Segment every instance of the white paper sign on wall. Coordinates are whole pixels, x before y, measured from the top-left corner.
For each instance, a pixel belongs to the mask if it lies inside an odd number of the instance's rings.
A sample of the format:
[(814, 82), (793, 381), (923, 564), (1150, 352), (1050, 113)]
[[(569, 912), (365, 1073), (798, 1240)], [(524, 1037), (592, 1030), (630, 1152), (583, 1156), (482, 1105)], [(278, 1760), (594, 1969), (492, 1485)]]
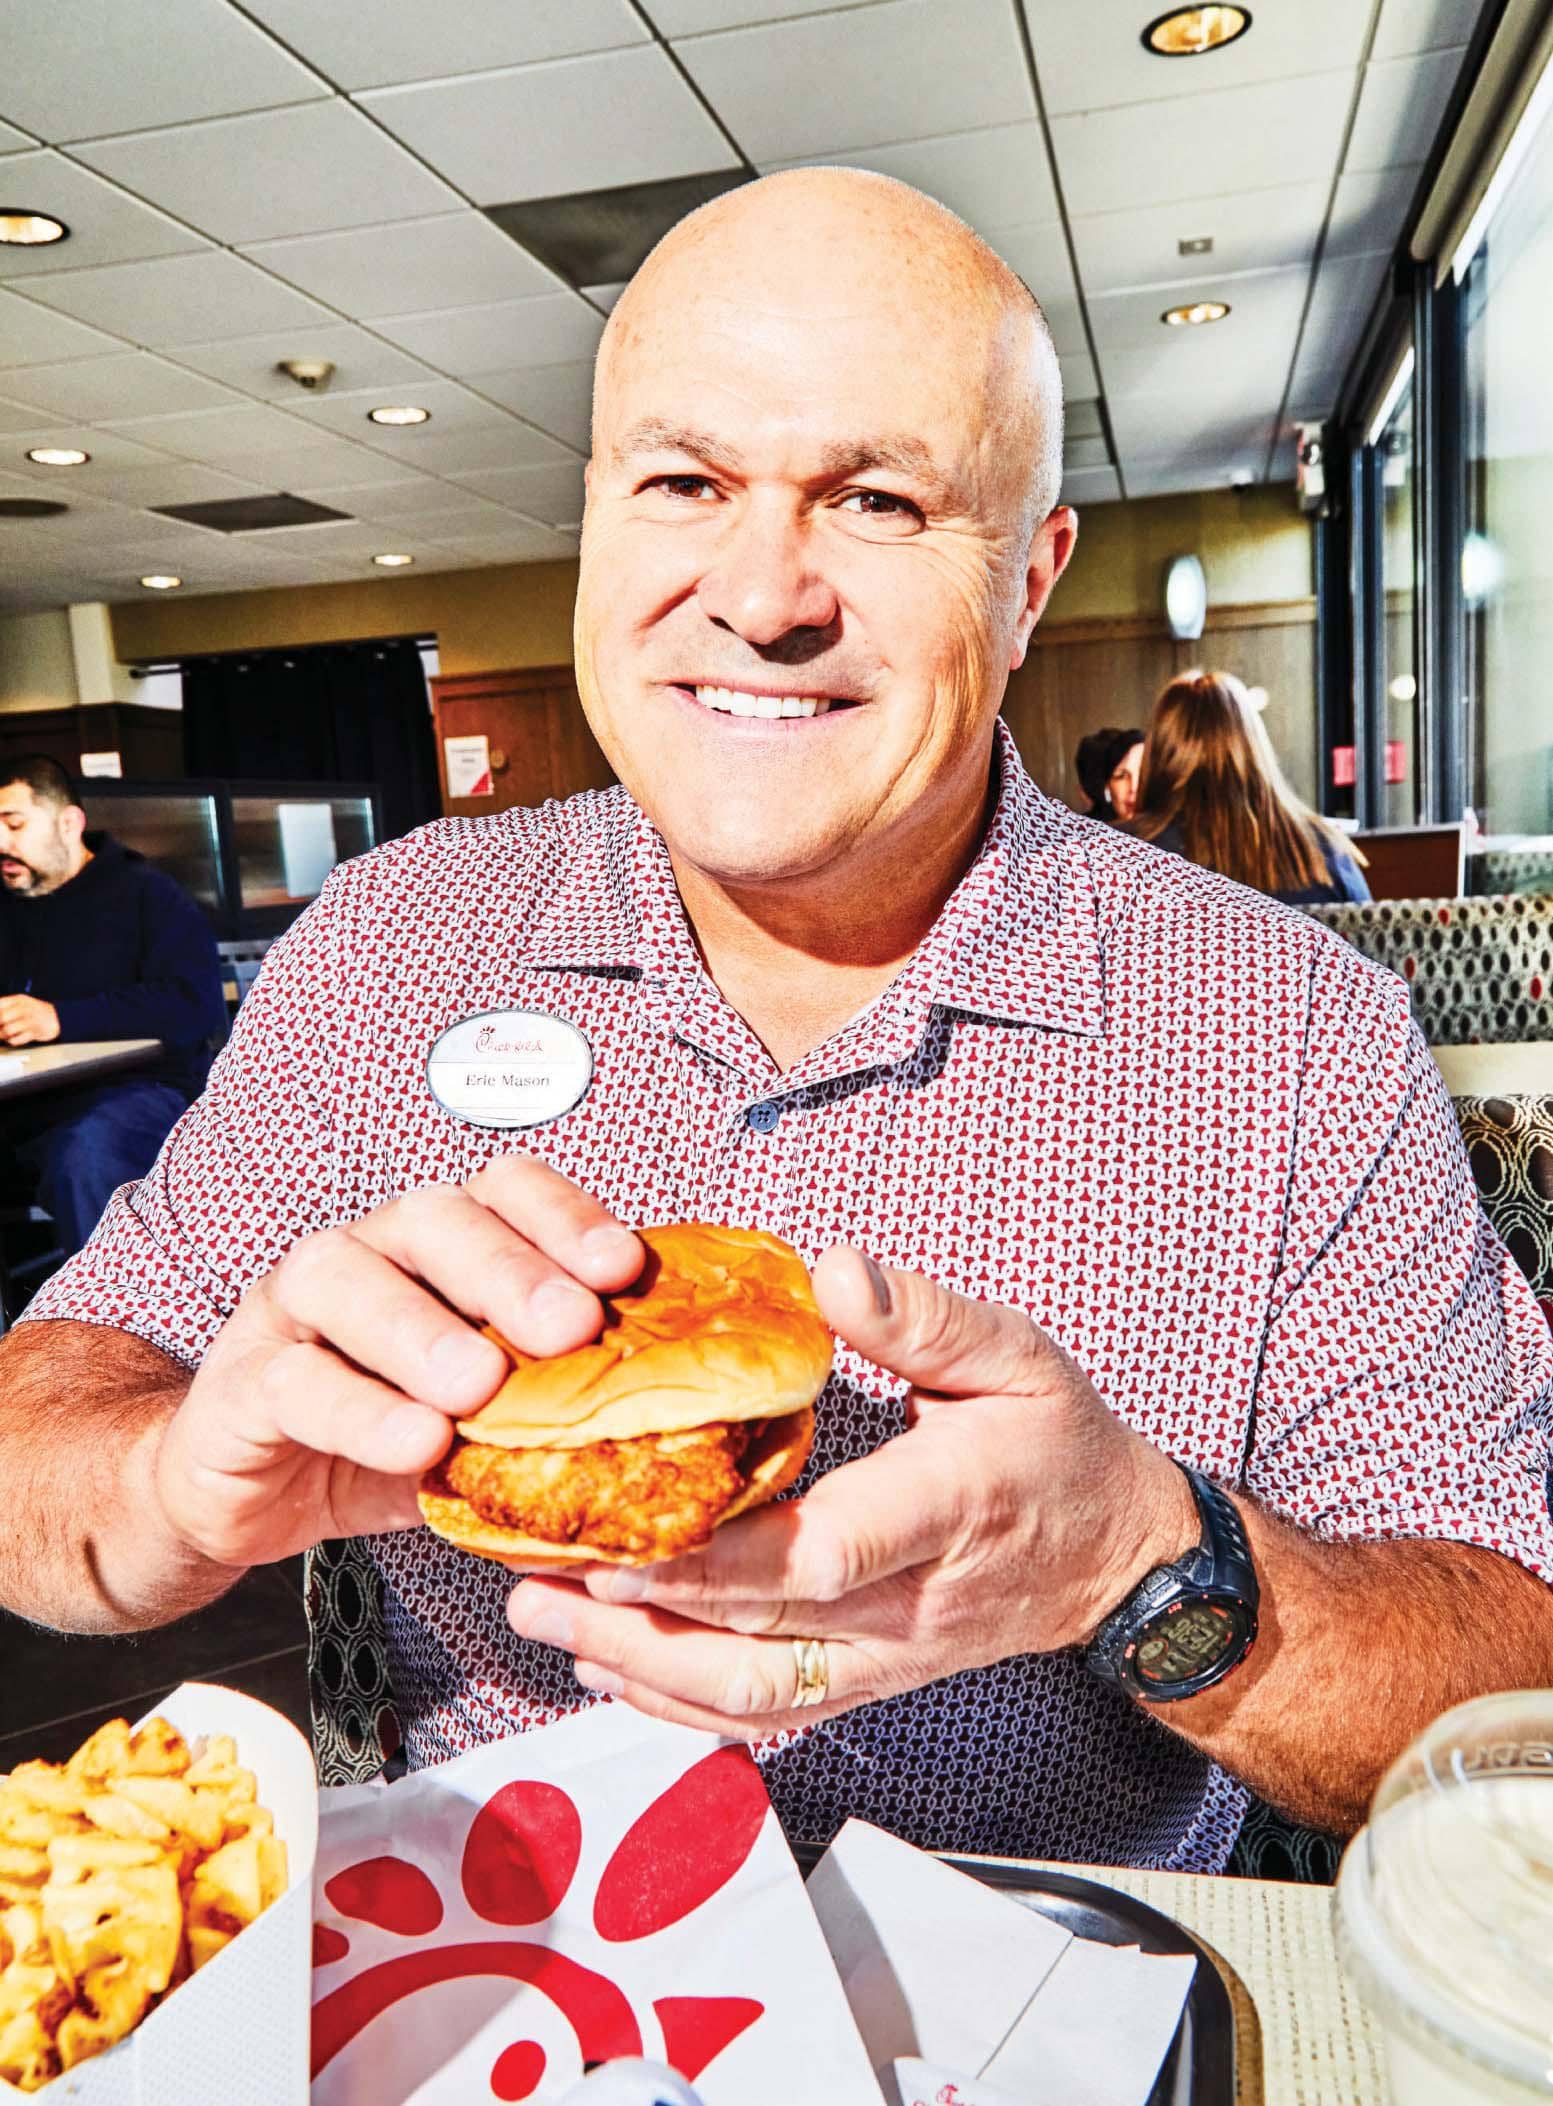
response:
[(83, 778), (123, 778), (122, 756), (118, 750), (95, 752), (81, 752), (80, 757), (80, 773)]
[(495, 796), (488, 737), (483, 734), (444, 737), (448, 799)]
[(440, 1034), (426, 1063), (429, 1086), (437, 1102), (453, 1116), (479, 1126), (501, 1129), (525, 1128), (553, 1121), (573, 1109), (586, 1093), (593, 1075), (593, 1050), (583, 1033), (567, 1020), (547, 1013), (527, 1010), (494, 1010), (467, 1017)]

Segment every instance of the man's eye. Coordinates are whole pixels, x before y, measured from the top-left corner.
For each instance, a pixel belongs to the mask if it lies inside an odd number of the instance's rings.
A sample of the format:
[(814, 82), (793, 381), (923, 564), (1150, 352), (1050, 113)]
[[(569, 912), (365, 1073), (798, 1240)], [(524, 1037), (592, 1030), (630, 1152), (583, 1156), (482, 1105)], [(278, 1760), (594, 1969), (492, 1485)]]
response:
[(923, 518), (919, 508), (908, 500), (893, 493), (880, 490), (866, 489), (849, 492), (841, 499), (841, 509), (848, 510), (859, 516), (886, 518), (897, 517), (919, 521)]
[(662, 490), (670, 496), (679, 499), (695, 500), (704, 492), (710, 491), (712, 486), (706, 477), (682, 474), (659, 476), (651, 479), (645, 488)]

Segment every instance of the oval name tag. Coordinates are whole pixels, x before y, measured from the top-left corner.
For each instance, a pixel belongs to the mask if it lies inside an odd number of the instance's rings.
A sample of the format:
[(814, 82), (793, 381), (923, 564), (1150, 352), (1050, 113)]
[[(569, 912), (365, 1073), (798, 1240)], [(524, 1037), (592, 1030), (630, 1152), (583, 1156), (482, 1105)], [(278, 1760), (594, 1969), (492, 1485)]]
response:
[(578, 1105), (590, 1085), (594, 1066), (591, 1046), (581, 1031), (561, 1017), (531, 1010), (492, 1010), (463, 1019), (438, 1036), (427, 1061), (428, 1085), (437, 1102), (454, 1117), (488, 1128), (525, 1128), (555, 1120)]

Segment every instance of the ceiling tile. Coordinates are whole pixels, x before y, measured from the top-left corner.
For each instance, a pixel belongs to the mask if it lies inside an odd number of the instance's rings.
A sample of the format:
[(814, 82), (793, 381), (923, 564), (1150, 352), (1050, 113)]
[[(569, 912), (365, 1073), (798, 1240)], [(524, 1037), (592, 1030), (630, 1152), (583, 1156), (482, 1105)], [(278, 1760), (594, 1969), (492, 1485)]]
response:
[(1232, 461), (1243, 461), (1259, 470), (1272, 436), (1279, 405), (1279, 377), (1272, 377), (1260, 410), (1250, 414), (1226, 415), (1219, 404), (1187, 392), (1155, 395), (1131, 394), (1111, 402), (1111, 416), (1117, 456), (1130, 482), (1133, 466), (1211, 454)]
[(1345, 173), (1363, 173), (1426, 160), (1433, 146), (1464, 54), (1457, 50), (1446, 50), (1369, 64), (1366, 68), (1344, 165)]
[(81, 157), (125, 186), (224, 243), (237, 244), (427, 216), (459, 208), (459, 196), (349, 104), (336, 100), (135, 134), (80, 147)]
[[(0, 433), (36, 430), (40, 420), (40, 409), (38, 405), (0, 397)], [(6, 375), (7, 382), (12, 376)]]
[(657, 28), (666, 37), (675, 38), (776, 20), (830, 12), (843, 12), (850, 7), (869, 4), (869, 0), (653, 0), (652, 17)]
[(1030, 119), (1034, 108), (1022, 49), (1009, 0), (958, 0), (951, 9), (938, 0), (885, 0), (875, 7), (809, 16), (689, 39), (675, 49), (750, 158), (757, 162), (858, 149)]
[(326, 485), (309, 489), (308, 496), (358, 518), (384, 522), (434, 516), (444, 511), (458, 513), (477, 501), (471, 492), (428, 475), (407, 473), (397, 482), (354, 485)]
[(576, 540), (536, 523), (531, 525), (515, 519), (510, 529), (497, 536), (456, 543), (452, 550), (463, 563), (506, 564), (575, 559), (577, 554)]
[(576, 295), (568, 292), (441, 311), (371, 318), (371, 328), (446, 372), (469, 377), (531, 365), (542, 367), (576, 361), (592, 361), (605, 324), (598, 311)]
[(183, 460), (172, 460), (150, 467), (129, 467), (110, 471), (98, 477), (97, 486), (101, 494), (123, 504), (141, 507), (199, 503), (249, 495), (262, 485)]
[(1154, 204), (1217, 198), (1229, 187), (1248, 190), (1333, 178), (1352, 92), (1352, 74), (1331, 72), (1296, 81), (1282, 81), (1053, 119), (1053, 144), (1069, 212), (1082, 215), (1135, 209), (1142, 188)]
[(87, 422), (118, 417), (161, 414), (219, 406), (236, 401), (231, 391), (149, 354), (126, 352), (118, 355), (9, 370), (4, 377), (4, 390), (16, 398), (34, 403), (46, 418)]
[(315, 485), (331, 485), (363, 480), (383, 472), (387, 464), (379, 457), (345, 440), (323, 432), (303, 433), (304, 444), (294, 449), (266, 449), (254, 453), (221, 457), (222, 470), (267, 488), (301, 495), (310, 494)]
[(1064, 452), (1065, 470), (1085, 470), (1110, 465), (1111, 457), (1108, 442), (1102, 434), (1079, 436), (1070, 431), (1065, 435)]
[(415, 515), (424, 522), (425, 535), (444, 545), (455, 546), (464, 541), (488, 539), (510, 532), (517, 523), (513, 512), (501, 505), (466, 492), (466, 506), (456, 511), (438, 512), (430, 511)]
[(12, 279), (74, 270), (104, 263), (121, 263), (203, 249), (207, 245), (200, 236), (55, 152), (43, 151), (8, 158), (3, 180), (9, 206), (42, 211), (61, 219), (70, 230), (69, 239), (45, 247), (0, 247), (0, 277)]
[(1332, 408), (1347, 367), (1380, 292), (1390, 260), (1389, 252), (1330, 258), (1324, 261), (1316, 279), (1294, 369), (1291, 391), (1307, 408)]
[(343, 88), (358, 89), (508, 67), (647, 41), (650, 34), (627, 0), (522, 0), (463, 0), (438, 15), (434, 35), (429, 35), (425, 0), (355, 0), (351, 7), (320, 6), (317, 0), (251, 0), (250, 11)]
[(1480, 19), (1489, 11), (1484, 0), (1384, 0), (1371, 52), (1372, 59), (1381, 60), (1468, 44)]
[[(1249, 192), (1233, 192), (1194, 202), (1075, 217), (1072, 226), (1082, 281), (1089, 296), (1145, 285), (1194, 287), (1204, 276), (1309, 264), (1330, 194), (1330, 180)], [(1185, 257), (1178, 252), (1181, 240), (1212, 239), (1211, 254)]]
[(1065, 433), (1069, 439), (1102, 435), (1105, 427), (1099, 400), (1072, 400), (1065, 403), (1064, 416)]
[(330, 563), (342, 557), (370, 557), (389, 548), (417, 553), (414, 539), (400, 529), (386, 529), (376, 522), (354, 519), (346, 521), (265, 530), (264, 539), (267, 550), (299, 556), (307, 560)]
[(581, 293), (605, 315), (610, 313), (627, 287), (625, 281), (617, 283), (598, 285), (586, 285), (580, 288)]
[(307, 391), (276, 368), (282, 360), (312, 358), (333, 361), (338, 369), (330, 385), (347, 388), (388, 386), (428, 377), (425, 366), (404, 352), (345, 322), (336, 325), (285, 330), (215, 343), (179, 343), (168, 347), (168, 356), (179, 364), (257, 396), (290, 404), (307, 398)]
[(360, 97), (378, 119), (481, 205), (570, 194), (734, 167), (738, 159), (663, 50), (651, 44), (510, 70), (378, 91)]
[(32, 148), (36, 143), (32, 137), (13, 126), (0, 121), (0, 155), (7, 155)]
[(1410, 165), (1399, 169), (1341, 176), (1338, 182), (1323, 253), (1330, 258), (1393, 247), (1399, 236), (1421, 175), (1419, 167)]
[(111, 330), (141, 345), (159, 349), (178, 343), (248, 335), (270, 329), (325, 320), (316, 305), (236, 256), (218, 251), (101, 267), (29, 280), (28, 295), (86, 322)]
[(111, 336), (65, 318), (22, 297), (0, 290), (0, 370), (20, 365), (28, 366), (109, 354), (125, 348)]
[(583, 463), (579, 462), (546, 467), (475, 471), (462, 474), (456, 479), (475, 490), (552, 525), (572, 524), (581, 518), (583, 507)]
[(762, 173), (786, 167), (839, 164), (867, 169), (904, 181), (934, 197), (979, 229), (1006, 224), (1014, 217), (1024, 224), (1058, 220), (1060, 211), (1039, 124), (1031, 121), (872, 148), (809, 155), (799, 159), (764, 162)]
[(1099, 378), (1093, 361), (1087, 352), (1059, 355), (1064, 398), (1073, 401), (1096, 399), (1101, 393)]
[(307, 447), (318, 436), (304, 424), (273, 406), (238, 402), (229, 406), (177, 415), (111, 420), (111, 428), (143, 442), (185, 458), (216, 464), (231, 458)]
[(442, 432), (505, 423), (507, 413), (451, 380), (419, 380), (406, 391), (408, 401), (431, 412), (430, 424), (406, 427), (375, 426), (368, 415), (372, 409), (386, 405), (382, 389), (343, 391), (336, 387), (313, 396), (300, 394), (291, 406), (295, 419), (334, 431), (372, 447), (388, 439), (405, 440), (404, 457), (413, 461), (420, 443)]
[(474, 210), (377, 227), (256, 245), (248, 253), (269, 270), (353, 315), (381, 309), (387, 298), (402, 312), (490, 303), (492, 296), (511, 298), (556, 291), (557, 280)]
[(559, 365), (483, 374), (478, 378), (481, 391), (585, 456), (591, 449), (591, 413), (594, 366), (592, 359)]
[(1280, 394), (1299, 322), (1297, 309), (1292, 320), (1263, 333), (1249, 335), (1231, 352), (1221, 340), (1215, 344), (1212, 331), (1162, 331), (1159, 344), (1129, 344), (1101, 349), (1108, 406), (1114, 423), (1129, 397), (1166, 393), (1211, 402), (1215, 413), (1229, 416), (1261, 408)]
[(1246, 482), (1257, 483), (1262, 480), (1263, 459), (1241, 460), (1227, 454), (1214, 454), (1200, 459), (1176, 463), (1147, 463), (1135, 469), (1123, 463), (1128, 499), (1181, 494), (1232, 487)]
[(138, 6), (37, 5), (35, 0), (0, 0), (0, 47), (6, 54), (4, 94), (8, 115), (47, 140), (83, 140), (117, 132), (305, 100), (327, 94), (327, 86), (224, 0), (156, 0), (154, 19)]
[(1161, 322), (1162, 312), (1178, 303), (1174, 288), (1148, 287), (1099, 295), (1088, 300), (1088, 311), (1099, 356), (1111, 380), (1110, 350), (1134, 346), (1166, 358), (1174, 346), (1193, 342), (1211, 346), (1208, 354), (1221, 369), (1244, 361), (1249, 347), (1271, 342), (1286, 349), (1292, 346), (1308, 288), (1309, 271), (1302, 268), (1204, 277), (1193, 281), (1194, 295), (1202, 300), (1226, 302), (1231, 313), (1221, 322), (1198, 326), (1172, 327)]
[(1135, 103), (1173, 100), (1265, 82), (1285, 81), (1331, 69), (1358, 65), (1370, 11), (1351, 0), (1299, 0), (1299, 4), (1254, 6), (1252, 30), (1232, 44), (1194, 58), (1166, 59), (1145, 48), (1141, 30), (1164, 5), (1138, 5), (1135, 0), (1086, 0), (1082, 6), (1053, 6), (1049, 0), (1023, 0), (1046, 109), (1051, 116)]
[(523, 471), (546, 464), (565, 465), (576, 458), (556, 440), (521, 423), (517, 418), (502, 413), (502, 423), (440, 433), (432, 426), (418, 431), (386, 432), (370, 441), (373, 448), (432, 474), (447, 475), (459, 480), (472, 471)]
[(1113, 466), (1065, 469), (1059, 500), (1064, 504), (1079, 505), (1118, 501), (1122, 495), (1118, 474)]

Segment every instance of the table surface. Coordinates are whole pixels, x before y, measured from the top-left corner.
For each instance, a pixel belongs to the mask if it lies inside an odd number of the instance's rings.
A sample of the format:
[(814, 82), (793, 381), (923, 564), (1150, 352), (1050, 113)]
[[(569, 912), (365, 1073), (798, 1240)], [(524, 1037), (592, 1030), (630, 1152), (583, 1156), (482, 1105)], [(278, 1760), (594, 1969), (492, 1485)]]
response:
[(1081, 1872), (1127, 1892), (1180, 1922), (1214, 1952), (1237, 2012), (1238, 2106), (1384, 2106), (1387, 2099), (1378, 2029), (1372, 2014), (1338, 1966), (1332, 1925), (1333, 1891), (1326, 1887), (1156, 1872), (1065, 1866), (1052, 1869)]
[(1474, 1045), (1440, 1045), (1430, 1049), (1453, 1097), (1553, 1094), (1553, 1041)]
[(161, 1050), (161, 1041), (154, 1039), (131, 1039), (43, 1045), (0, 1050), (0, 1099), (58, 1085), (81, 1082), (97, 1075), (145, 1064)]

